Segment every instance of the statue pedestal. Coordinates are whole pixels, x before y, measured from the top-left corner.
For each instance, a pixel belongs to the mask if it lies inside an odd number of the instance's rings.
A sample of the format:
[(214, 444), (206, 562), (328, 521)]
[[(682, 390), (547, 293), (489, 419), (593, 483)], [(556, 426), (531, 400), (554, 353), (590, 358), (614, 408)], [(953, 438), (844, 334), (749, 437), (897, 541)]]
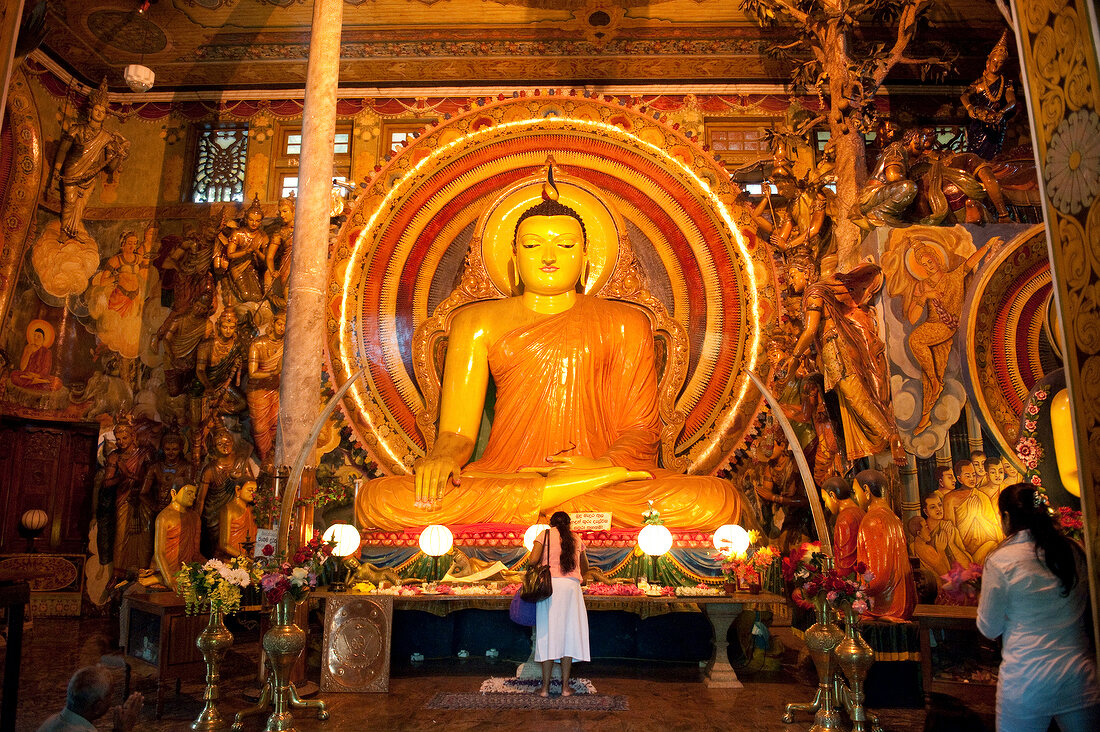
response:
[(711, 623), (714, 631), (714, 654), (706, 667), (704, 682), (708, 688), (744, 688), (729, 661), (727, 634), (733, 622), (741, 613), (743, 608), (740, 603), (715, 603), (702, 604), (704, 611)]

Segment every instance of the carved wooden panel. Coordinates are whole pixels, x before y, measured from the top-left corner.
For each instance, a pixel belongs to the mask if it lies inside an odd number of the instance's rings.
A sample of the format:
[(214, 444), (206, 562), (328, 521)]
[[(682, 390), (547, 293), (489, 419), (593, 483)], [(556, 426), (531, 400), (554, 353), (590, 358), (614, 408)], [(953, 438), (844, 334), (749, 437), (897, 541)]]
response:
[(387, 692), (389, 683), (393, 598), (389, 596), (363, 596), (350, 595), (326, 597), (326, 608), (322, 662), (321, 689), (327, 692)]

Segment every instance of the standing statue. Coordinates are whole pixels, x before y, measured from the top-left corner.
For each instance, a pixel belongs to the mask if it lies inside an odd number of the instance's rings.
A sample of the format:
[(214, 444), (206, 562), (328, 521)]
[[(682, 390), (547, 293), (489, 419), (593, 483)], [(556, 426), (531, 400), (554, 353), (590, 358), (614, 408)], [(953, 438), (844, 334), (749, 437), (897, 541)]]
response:
[(224, 208), (210, 214), (202, 223), (199, 231), (188, 226), (180, 243), (167, 251), (162, 251), (154, 262), (161, 274), (162, 289), (170, 289), (172, 294), (171, 310), (154, 336), (152, 344), (154, 351), (176, 322), (187, 315), (196, 300), (204, 298), (212, 302), (214, 293), (213, 266), (214, 253), (220, 248), (221, 231), (224, 225)]
[[(243, 227), (239, 227), (229, 236), (225, 249), (225, 277), (222, 281), (223, 285), (238, 303), (258, 302), (264, 297), (259, 275), (259, 268), (264, 262), (269, 240), (268, 236), (262, 229), (263, 212), (256, 194), (252, 203), (246, 211)], [(223, 298), (227, 293), (223, 289)]]
[(852, 461), (891, 449), (896, 461), (905, 461), (890, 402), (889, 371), (871, 303), (882, 287), (882, 270), (876, 265), (864, 262), (849, 272), (814, 281), (817, 271), (813, 261), (802, 258), (793, 260), (788, 269), (788, 284), (794, 293), (803, 295), (803, 330), (788, 359), (777, 375), (780, 380), (794, 372), (812, 344), (816, 347), (820, 370), (825, 379), (825, 389), (837, 391), (841, 407), (847, 459)]
[(866, 585), (869, 602), (868, 617), (905, 621), (911, 617), (917, 601), (916, 587), (909, 558), (904, 528), (899, 518), (894, 514), (884, 496), (887, 478), (878, 470), (864, 470), (857, 474), (856, 480), (869, 495), (869, 503), (866, 514), (860, 525), (857, 541), (858, 561), (864, 562), (873, 574), (873, 579)]
[(857, 563), (857, 543), (859, 531), (865, 513), (854, 500), (851, 482), (839, 476), (834, 476), (825, 480), (821, 489), (823, 502), (828, 511), (836, 517), (833, 532), (833, 548), (835, 557), (834, 566), (843, 575), (853, 572)]
[(296, 198), (292, 195), (281, 199), (279, 203), (279, 224), (271, 236), (265, 255), (266, 265), (264, 276), (264, 287), (267, 298), (275, 310), (285, 310), (287, 298), (292, 249)]
[(950, 255), (938, 241), (914, 236), (897, 258), (884, 256), (883, 265), (888, 275), (890, 295), (903, 294), (905, 313), (909, 322), (915, 324), (924, 316), (924, 320), (911, 331), (907, 339), (909, 349), (921, 370), (922, 394), (921, 418), (912, 431), (915, 436), (930, 427), (933, 408), (943, 391), (948, 360), (958, 328), (969, 277), (1000, 237), (994, 237), (964, 260)]
[(261, 462), (272, 456), (278, 423), (280, 378), (282, 369), (283, 343), (286, 325), (286, 314), (277, 312), (272, 322), (271, 333), (254, 340), (249, 347), (248, 370), (248, 382), (246, 394), (254, 444)]
[(195, 381), (192, 386), (192, 424), (205, 426), (222, 415), (240, 412), (246, 404), (237, 388), (246, 350), (238, 334), (238, 320), (235, 310), (227, 307), (220, 313), (215, 326), (213, 336), (202, 341), (196, 350)]
[[(511, 253), (512, 284), (522, 290), (520, 295), (473, 302), (457, 310), (450, 322), (437, 437), (429, 453), (414, 464), (414, 475), (381, 478), (364, 483), (355, 499), (357, 524), (391, 530), (432, 523), (455, 524), (488, 522), (533, 523), (541, 511), (611, 511), (616, 526), (639, 526), (650, 501), (659, 506), (665, 524), (677, 527), (710, 527), (741, 520), (743, 499), (732, 484), (716, 477), (683, 475), (657, 466), (661, 419), (657, 401), (658, 385), (652, 326), (644, 313), (629, 305), (577, 292), (587, 268), (587, 249), (598, 229), (595, 211), (579, 197), (564, 203), (552, 177), (542, 186), (544, 201), (524, 210), (515, 225)], [(482, 458), (470, 463), (480, 427), (490, 375), (496, 384), (495, 415)]]
[(235, 495), (236, 487), (253, 478), (246, 456), (237, 455), (234, 437), (228, 430), (221, 428), (213, 434), (213, 451), (201, 469), (196, 500), (197, 510), (201, 516), (202, 530), (200, 548), (204, 556), (213, 557), (218, 546), (220, 535), (220, 518), (222, 509)]
[(222, 507), (219, 519), (219, 551), (221, 555), (231, 557), (241, 556), (245, 544), (256, 541), (257, 528), (252, 509), (257, 483), (253, 480), (248, 480), (235, 486), (235, 496)]
[(161, 448), (164, 454), (163, 459), (153, 463), (145, 475), (141, 492), (154, 498), (156, 513), (162, 510), (170, 503), (172, 492), (184, 485), (194, 483), (195, 478), (193, 465), (186, 459), (185, 450), (186, 444), (183, 436), (176, 430), (169, 428), (161, 439)]
[(961, 98), (964, 108), (972, 120), (967, 128), (967, 150), (987, 160), (992, 159), (1002, 148), (1009, 118), (1015, 110), (1016, 100), (1013, 83), (1002, 72), (1008, 57), (1008, 31), (1006, 30), (988, 56), (983, 75), (964, 90)]
[(105, 78), (98, 88), (89, 94), (87, 118), (85, 122), (76, 124), (64, 131), (46, 185), (47, 193), (51, 190), (55, 179), (59, 182), (62, 202), (61, 213), (61, 232), (70, 238), (87, 237), (82, 217), (93, 192), (96, 179), (101, 171), (106, 171), (108, 182), (113, 182), (114, 174), (128, 155), (130, 144), (121, 135), (105, 130), (102, 125), (108, 114), (108, 94)]
[(954, 471), (959, 487), (944, 498), (943, 507), (945, 517), (953, 523), (959, 531), (963, 544), (976, 563), (981, 564), (992, 549), (1004, 538), (997, 511), (989, 497), (977, 489), (977, 476), (971, 460), (961, 460), (955, 463)]
[(102, 556), (112, 556), (116, 573), (148, 568), (153, 546), (152, 527), (155, 503), (152, 495), (144, 491), (144, 478), (149, 462), (148, 452), (138, 443), (136, 428), (127, 418), (121, 418), (115, 426), (116, 449), (107, 456), (105, 463), (102, 488), (108, 496), (113, 494), (115, 504), (113, 552)]
[(157, 580), (170, 589), (176, 588), (176, 574), (185, 563), (202, 562), (204, 556), (200, 551), (200, 525), (199, 514), (194, 505), (196, 498), (196, 486), (188, 484), (172, 491), (170, 505), (160, 512), (156, 519), (153, 564), (156, 573), (141, 583), (152, 584), (149, 580)]
[(207, 293), (190, 301), (188, 313), (174, 320), (163, 336), (163, 341), (166, 355), (165, 372), (166, 388), (169, 396), (176, 397), (183, 395), (191, 388), (196, 379), (195, 375), (199, 348), (200, 344), (214, 335), (214, 328), (209, 318), (212, 307), (212, 299)]

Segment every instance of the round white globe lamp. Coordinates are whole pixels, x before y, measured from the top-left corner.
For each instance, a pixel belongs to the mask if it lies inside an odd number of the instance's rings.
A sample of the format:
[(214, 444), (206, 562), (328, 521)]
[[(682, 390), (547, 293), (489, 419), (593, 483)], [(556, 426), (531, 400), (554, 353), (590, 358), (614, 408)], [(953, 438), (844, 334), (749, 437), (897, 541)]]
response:
[(749, 534), (743, 527), (735, 524), (729, 524), (718, 527), (713, 536), (713, 545), (717, 551), (727, 556), (745, 554), (751, 542)]
[(550, 528), (548, 524), (539, 523), (529, 526), (523, 535), (523, 545), (528, 552), (532, 551), (535, 540), (540, 540), (544, 532)]
[(418, 543), (422, 551), (433, 558), (431, 579), (435, 580), (438, 575), (438, 558), (450, 551), (453, 545), (453, 533), (444, 525), (429, 525), (421, 532)]
[(652, 575), (652, 569), (655, 562), (654, 558), (664, 555), (672, 548), (673, 538), (668, 528), (659, 524), (649, 524), (642, 528), (638, 536), (638, 545), (642, 552), (649, 556), (647, 566), (650, 570), (647, 574)]
[(31, 509), (24, 512), (20, 518), (20, 532), (27, 541), (26, 553), (35, 553), (37, 550), (34, 545), (35, 539), (40, 535), (47, 525), (48, 521), (48, 515), (43, 509)]
[(338, 557), (345, 557), (353, 555), (360, 549), (361, 537), (359, 532), (352, 524), (338, 523), (328, 527), (324, 533), (323, 538), (325, 542), (335, 542), (332, 554)]

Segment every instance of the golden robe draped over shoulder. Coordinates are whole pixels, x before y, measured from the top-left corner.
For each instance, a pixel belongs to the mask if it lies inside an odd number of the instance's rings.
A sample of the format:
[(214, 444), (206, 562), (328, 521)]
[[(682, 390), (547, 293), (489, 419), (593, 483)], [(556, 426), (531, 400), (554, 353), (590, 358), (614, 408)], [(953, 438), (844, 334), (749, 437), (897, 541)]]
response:
[(548, 455), (577, 455), (608, 458), (617, 466), (653, 472), (654, 480), (629, 482), (587, 493), (556, 508), (568, 511), (611, 511), (615, 526), (639, 526), (650, 499), (667, 525), (680, 528), (711, 528), (740, 519), (741, 497), (732, 484), (718, 478), (683, 475), (656, 467), (660, 428), (654, 346), (651, 327), (645, 315), (629, 305), (581, 295), (571, 309), (509, 332), (489, 347), (488, 360), (497, 391), (494, 421), (484, 456), (464, 467), (460, 486), (448, 486), (438, 511), (414, 507), (415, 489), (413, 476), (384, 477), (364, 484), (356, 500), (356, 518), (359, 526), (395, 530), (432, 523), (459, 524), (493, 522), (531, 524), (538, 518), (545, 478), (510, 475), (522, 468), (545, 465)]

